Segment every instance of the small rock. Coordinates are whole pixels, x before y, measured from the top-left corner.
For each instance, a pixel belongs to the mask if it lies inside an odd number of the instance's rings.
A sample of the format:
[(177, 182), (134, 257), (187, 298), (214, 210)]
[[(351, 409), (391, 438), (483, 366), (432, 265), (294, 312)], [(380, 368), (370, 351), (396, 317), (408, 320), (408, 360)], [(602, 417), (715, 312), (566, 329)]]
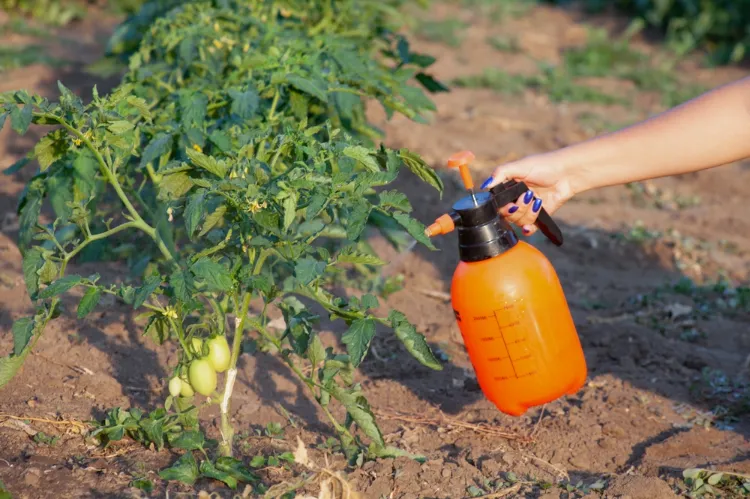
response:
[(450, 478), (452, 473), (451, 473), (450, 469), (446, 468), (444, 468), (441, 473), (442, 477), (445, 478)]
[(588, 459), (584, 456), (578, 455), (580, 456), (574, 456), (567, 461), (573, 466), (580, 469), (585, 469), (589, 468), (590, 464)]
[(513, 453), (507, 452), (502, 455), (502, 461), (506, 463), (509, 467), (510, 466), (514, 465), (517, 459), (515, 458), (517, 457), (512, 454)]
[(614, 440), (610, 438), (603, 438), (598, 441), (599, 448), (600, 447), (606, 450), (614, 448)]
[(32, 408), (35, 408), (38, 404), (38, 399), (35, 397), (33, 397), (28, 400), (27, 401), (27, 405)]
[(24, 483), (32, 487), (38, 487), (41, 479), (41, 471), (37, 468), (29, 468), (24, 475)]

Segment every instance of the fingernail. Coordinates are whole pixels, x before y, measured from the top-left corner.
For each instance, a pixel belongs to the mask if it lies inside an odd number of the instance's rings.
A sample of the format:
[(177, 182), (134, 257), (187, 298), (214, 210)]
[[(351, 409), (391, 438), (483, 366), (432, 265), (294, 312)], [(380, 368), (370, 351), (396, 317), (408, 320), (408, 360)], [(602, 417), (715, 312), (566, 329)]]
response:
[(517, 211), (519, 207), (516, 205), (514, 205), (507, 211), (511, 214), (516, 212)]
[(487, 178), (481, 186), (480, 189), (485, 189), (492, 183), (493, 179), (492, 175), (491, 177)]
[(523, 226), (522, 229), (523, 233), (527, 234), (531, 232), (529, 226)]
[(542, 199), (538, 198), (533, 202), (532, 209), (534, 213), (539, 212), (540, 208), (541, 210), (542, 203)]
[(527, 191), (524, 197), (524, 202), (525, 204), (529, 204), (533, 198), (534, 197), (534, 193), (530, 190), (528, 191)]

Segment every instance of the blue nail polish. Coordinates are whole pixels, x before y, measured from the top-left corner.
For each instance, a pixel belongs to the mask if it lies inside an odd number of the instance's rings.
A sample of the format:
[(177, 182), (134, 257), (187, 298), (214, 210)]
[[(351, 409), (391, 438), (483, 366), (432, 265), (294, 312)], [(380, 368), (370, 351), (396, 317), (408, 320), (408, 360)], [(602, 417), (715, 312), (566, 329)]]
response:
[(542, 199), (537, 198), (534, 202), (532, 206), (533, 213), (534, 212), (539, 212), (540, 208), (541, 210), (542, 203)]
[(534, 193), (530, 190), (526, 192), (524, 196), (524, 202), (525, 204), (529, 204), (533, 198), (534, 197)]
[(490, 185), (493, 180), (493, 178), (491, 175), (490, 177), (486, 179), (482, 185), (481, 184), (480, 189), (484, 190), (485, 189)]
[(516, 205), (514, 205), (507, 211), (511, 214), (516, 212), (517, 211), (519, 207)]

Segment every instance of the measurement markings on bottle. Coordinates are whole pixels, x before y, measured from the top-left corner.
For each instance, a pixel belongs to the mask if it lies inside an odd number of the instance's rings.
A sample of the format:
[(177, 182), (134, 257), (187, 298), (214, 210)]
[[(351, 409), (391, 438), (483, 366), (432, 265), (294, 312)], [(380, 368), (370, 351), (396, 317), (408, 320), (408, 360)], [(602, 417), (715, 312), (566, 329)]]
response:
[[(534, 369), (527, 371), (528, 367), (524, 370), (523, 366), (533, 359), (528, 350), (527, 339), (525, 332), (520, 330), (521, 322), (520, 318), (513, 318), (511, 314), (515, 313), (515, 306), (512, 304), (508, 304), (499, 309), (494, 311), (494, 317), (499, 335), (508, 356), (501, 359), (508, 360), (511, 365), (513, 376), (517, 379), (530, 376), (537, 373)], [(508, 376), (499, 376), (494, 379), (499, 381), (512, 378)]]

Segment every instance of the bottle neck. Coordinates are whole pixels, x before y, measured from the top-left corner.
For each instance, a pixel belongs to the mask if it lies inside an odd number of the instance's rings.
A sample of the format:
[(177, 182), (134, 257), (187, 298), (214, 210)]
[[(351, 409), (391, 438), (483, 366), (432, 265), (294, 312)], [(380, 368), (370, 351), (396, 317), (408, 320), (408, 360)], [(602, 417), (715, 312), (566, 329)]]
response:
[(468, 262), (477, 262), (496, 257), (514, 247), (519, 241), (515, 233), (505, 220), (496, 216), (487, 223), (468, 227), (458, 227), (459, 256), (461, 261)]

